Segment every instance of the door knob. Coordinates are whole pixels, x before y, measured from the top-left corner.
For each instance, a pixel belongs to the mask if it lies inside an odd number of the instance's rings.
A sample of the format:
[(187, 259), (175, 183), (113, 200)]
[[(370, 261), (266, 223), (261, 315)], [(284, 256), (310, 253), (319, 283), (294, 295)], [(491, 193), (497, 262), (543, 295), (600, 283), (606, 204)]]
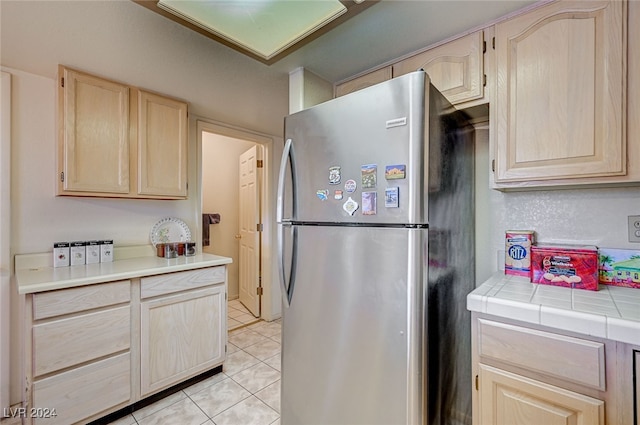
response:
[(236, 234), (235, 236), (235, 240), (236, 239), (238, 240), (242, 238), (242, 235), (240, 234)]

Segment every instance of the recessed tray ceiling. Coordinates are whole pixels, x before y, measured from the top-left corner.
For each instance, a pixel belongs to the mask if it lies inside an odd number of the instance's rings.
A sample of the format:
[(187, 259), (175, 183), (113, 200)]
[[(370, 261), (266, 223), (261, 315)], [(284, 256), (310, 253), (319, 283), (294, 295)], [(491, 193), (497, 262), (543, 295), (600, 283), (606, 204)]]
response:
[(220, 42), (267, 64), (273, 63), (376, 2), (372, 0), (340, 1), (334, 0), (145, 0), (133, 1)]

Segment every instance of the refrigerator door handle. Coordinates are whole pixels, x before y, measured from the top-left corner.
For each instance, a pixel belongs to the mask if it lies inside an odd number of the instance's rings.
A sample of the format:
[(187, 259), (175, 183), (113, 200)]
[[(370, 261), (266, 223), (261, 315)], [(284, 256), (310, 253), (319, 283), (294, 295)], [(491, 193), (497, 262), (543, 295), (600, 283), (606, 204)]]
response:
[[(277, 194), (276, 217), (277, 223), (289, 222), (290, 218), (284, 219), (284, 205), (285, 201), (284, 197), (287, 162), (291, 163), (292, 187), (293, 188), (292, 195), (293, 198), (295, 195), (295, 172), (292, 147), (292, 139), (287, 139), (285, 143), (281, 160), (278, 179)], [(295, 212), (295, 202), (293, 202), (292, 206)]]
[[(292, 150), (292, 139), (287, 139), (285, 144), (281, 161), (278, 179), (276, 215), (277, 227), (277, 248), (278, 264), (280, 285), (285, 306), (289, 308), (293, 292), (293, 286), (295, 275), (295, 271), (297, 240), (297, 229), (293, 226), (292, 233), (292, 259), (290, 267), (289, 284), (286, 284), (284, 242), (284, 234), (285, 228), (291, 229), (291, 218), (283, 218), (284, 212), (284, 190), (287, 162), (289, 162), (291, 166), (293, 197), (295, 196), (295, 171)], [(295, 198), (292, 204), (295, 211)]]
[[(297, 227), (289, 224), (278, 223), (278, 261), (280, 285), (284, 304), (287, 308), (290, 307), (294, 289), (295, 281), (297, 258), (297, 241), (298, 231)], [(287, 282), (285, 270), (284, 247), (284, 233), (285, 229), (289, 229), (291, 231), (292, 239), (291, 260), (289, 272), (289, 282)]]

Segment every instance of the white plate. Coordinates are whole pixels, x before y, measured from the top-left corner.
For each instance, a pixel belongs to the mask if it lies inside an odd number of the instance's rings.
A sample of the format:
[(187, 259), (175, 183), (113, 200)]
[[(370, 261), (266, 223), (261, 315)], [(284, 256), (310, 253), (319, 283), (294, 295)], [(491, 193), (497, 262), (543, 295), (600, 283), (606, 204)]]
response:
[(191, 233), (189, 228), (184, 221), (177, 218), (167, 217), (169, 218), (164, 218), (156, 223), (151, 230), (150, 237), (152, 243), (154, 247), (159, 243), (176, 242), (184, 242), (191, 241)]

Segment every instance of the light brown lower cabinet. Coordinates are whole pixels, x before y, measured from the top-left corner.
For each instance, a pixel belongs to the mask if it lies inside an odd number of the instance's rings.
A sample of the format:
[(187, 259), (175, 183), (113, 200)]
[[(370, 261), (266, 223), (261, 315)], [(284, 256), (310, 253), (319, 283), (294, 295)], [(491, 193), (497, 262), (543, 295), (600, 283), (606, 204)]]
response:
[(479, 380), (481, 384), (482, 414), (481, 420), (483, 424), (508, 425), (538, 425), (543, 424), (556, 425), (604, 425), (604, 401), (583, 395), (499, 369), (481, 364)]
[[(490, 315), (472, 313), (472, 367), (475, 377), (473, 396), (473, 425), (596, 425), (615, 424), (634, 425), (634, 413), (635, 408), (633, 375), (635, 346), (616, 341), (577, 334), (543, 326), (524, 323)], [(638, 355), (636, 350), (635, 368), (638, 375)]]
[(65, 425), (84, 422), (85, 419), (112, 407), (126, 405), (131, 399), (130, 381), (131, 369), (131, 354), (127, 352), (118, 355), (86, 364), (52, 376), (37, 380), (34, 384), (33, 393), (33, 404), (34, 408), (29, 410), (31, 416), (35, 424), (58, 424)]
[(225, 289), (223, 284), (211, 287), (163, 297), (141, 302), (141, 392), (143, 397), (158, 391), (222, 363), (225, 356), (225, 334), (226, 326), (221, 326), (225, 319)]
[(640, 351), (634, 351), (634, 363), (635, 367), (634, 380), (635, 408), (635, 424), (640, 424)]
[(53, 425), (83, 424), (99, 418), (222, 364), (226, 354), (226, 265), (199, 269), (29, 294), (26, 298), (25, 374), (27, 406), (23, 423)]

